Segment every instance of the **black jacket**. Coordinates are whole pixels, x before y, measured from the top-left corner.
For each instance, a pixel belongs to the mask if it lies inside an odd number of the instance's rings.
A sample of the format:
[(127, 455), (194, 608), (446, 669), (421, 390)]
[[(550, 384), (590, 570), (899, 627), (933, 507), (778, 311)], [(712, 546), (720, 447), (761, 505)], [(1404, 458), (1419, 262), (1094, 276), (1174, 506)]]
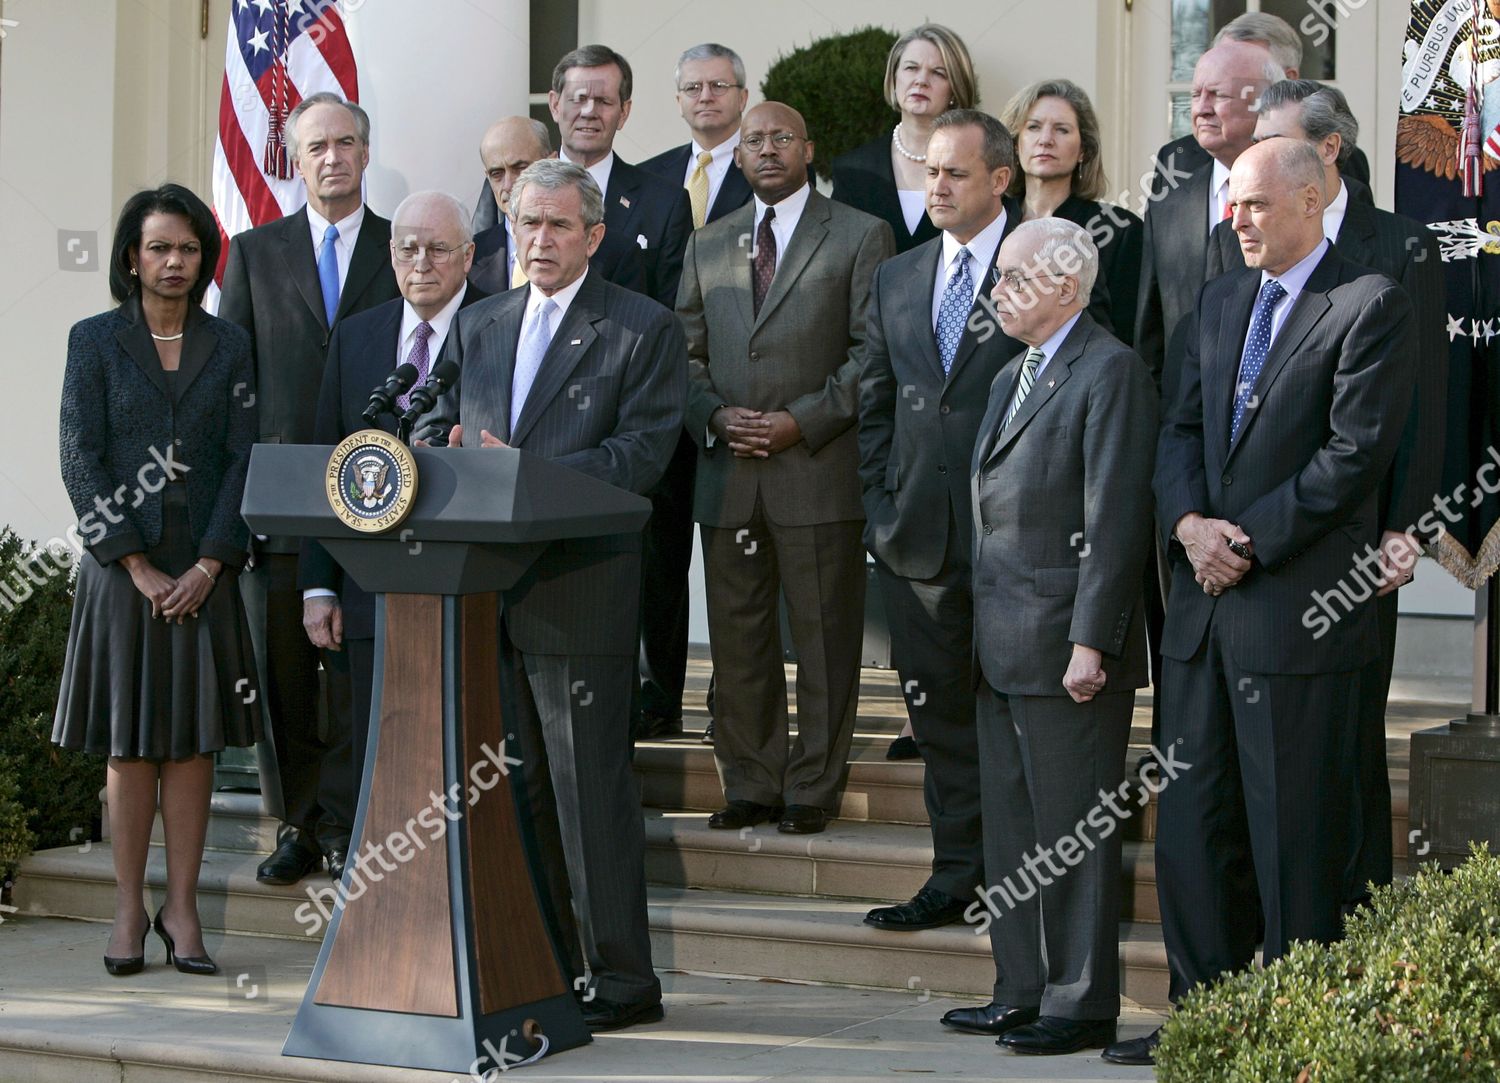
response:
[(909, 232), (898, 194), (891, 159), (891, 140), (888, 134), (863, 145), (834, 160), (832, 168), (833, 180), (831, 198), (882, 219), (890, 225), (895, 239), (898, 254), (908, 251), (940, 235), (924, 209), (915, 233)]
[[(752, 191), (741, 170), (731, 161), (721, 185), (706, 216), (705, 224), (711, 223), (743, 205), (752, 198)], [(691, 144), (684, 144), (639, 164), (641, 169), (670, 183), (682, 186), (687, 172), (691, 151)]]

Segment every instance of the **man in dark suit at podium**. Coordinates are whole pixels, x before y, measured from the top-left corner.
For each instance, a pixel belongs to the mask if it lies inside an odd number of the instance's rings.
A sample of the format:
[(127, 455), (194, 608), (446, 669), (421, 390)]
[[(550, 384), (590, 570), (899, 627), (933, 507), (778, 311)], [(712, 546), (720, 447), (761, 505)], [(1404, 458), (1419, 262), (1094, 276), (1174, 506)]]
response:
[[(331, 338), (316, 415), (312, 442), (331, 445), (370, 425), (362, 416), (371, 395), (401, 363), (410, 363), (417, 369), (416, 387), (426, 380), (459, 310), (488, 295), (466, 282), (474, 250), (467, 211), (452, 196), (430, 190), (408, 196), (394, 212), (390, 260), (402, 295), (339, 323)], [(375, 598), (347, 576), (320, 543), (306, 538), (302, 544), (298, 580), (303, 592), (303, 624), (311, 643), (324, 650), (346, 652), (351, 676), (352, 728), (349, 774), (357, 788), (362, 780), (372, 698), (375, 622)], [(395, 435), (395, 415), (384, 414), (374, 426)], [(396, 407), (403, 411), (409, 404), (403, 394)]]
[[(547, 884), (549, 914), (575, 979), (587, 961), (593, 984), (580, 1006), (591, 1030), (607, 1030), (662, 1019), (660, 985), (653, 972), (646, 909), (644, 842), (639, 790), (630, 768), (630, 708), (636, 665), (642, 538), (635, 534), (552, 543), (502, 600), (501, 644), (502, 686), (514, 710), (507, 730), (517, 735), (535, 854)], [(638, 494), (646, 494), (665, 471), (683, 423), (687, 360), (683, 331), (671, 312), (650, 299), (606, 281), (588, 262), (605, 234), (601, 193), (585, 168), (549, 158), (535, 163), (516, 181), (510, 202), (529, 287), (486, 299), (459, 313), (441, 356), (460, 365), (460, 383), (442, 399), (423, 433), (453, 446), (521, 449)]]
[[(389, 257), (390, 223), (363, 204), (361, 181), (369, 159), (369, 118), (359, 106), (324, 92), (306, 97), (287, 119), (288, 151), (308, 190), (306, 208), (232, 238), (228, 252), (219, 315), (245, 328), (252, 336), (262, 443), (312, 443), (315, 412), (331, 331), (349, 316), (399, 296)], [(321, 652), (328, 684), (329, 734), (318, 736), (319, 652), (304, 633), (302, 597), (297, 587), (298, 538), (272, 537), (257, 542), (254, 565), (241, 579), (262, 681), (284, 806), (277, 848), (256, 871), (260, 882), (294, 884), (328, 857), (336, 879), (345, 859), (355, 811), (357, 780), (347, 775), (351, 729), (348, 667), (343, 655)]]

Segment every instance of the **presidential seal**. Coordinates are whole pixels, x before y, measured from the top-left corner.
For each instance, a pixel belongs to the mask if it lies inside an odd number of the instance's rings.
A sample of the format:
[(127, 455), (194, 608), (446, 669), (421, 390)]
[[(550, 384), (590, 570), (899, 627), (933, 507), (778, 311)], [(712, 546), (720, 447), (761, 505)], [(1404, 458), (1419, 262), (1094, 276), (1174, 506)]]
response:
[(329, 504), (340, 520), (353, 529), (365, 533), (379, 533), (395, 528), (404, 520), (414, 503), (418, 480), (415, 460), (409, 448), (383, 430), (368, 429), (351, 434), (334, 448), (324, 473)]

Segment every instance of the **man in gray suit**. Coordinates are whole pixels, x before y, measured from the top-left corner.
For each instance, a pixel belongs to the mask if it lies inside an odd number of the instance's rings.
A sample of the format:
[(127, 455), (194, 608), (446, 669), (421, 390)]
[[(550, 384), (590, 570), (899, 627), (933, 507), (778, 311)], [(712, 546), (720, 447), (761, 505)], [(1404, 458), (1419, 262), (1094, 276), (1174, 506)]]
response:
[[(1208, 282), (1183, 336), (1180, 386), (1161, 430), (1154, 482), (1158, 528), (1173, 560), (1173, 580), (1163, 641), (1163, 742), (1186, 766), (1160, 795), (1155, 865), (1173, 1000), (1251, 962), (1263, 913), (1265, 962), (1282, 957), (1294, 940), (1332, 941), (1343, 933), (1340, 910), (1351, 813), (1360, 670), (1380, 656), (1373, 592), (1358, 572), (1380, 538), (1379, 489), (1399, 446), (1410, 403), (1417, 352), (1412, 302), (1396, 281), (1345, 260), (1324, 236), (1325, 173), (1317, 152), (1301, 140), (1273, 139), (1250, 148), (1235, 162), (1229, 192), (1246, 267)], [(1156, 1034), (1111, 1046), (1104, 1059), (1127, 1064), (1152, 1063)]]
[[(630, 768), (630, 707), (635, 660), (642, 540), (639, 534), (552, 543), (515, 587), (502, 593), (501, 677), (512, 697), (529, 813), (548, 887), (549, 909), (576, 977), (587, 962), (594, 986), (581, 1008), (591, 1030), (607, 1030), (662, 1019), (659, 983), (653, 972), (646, 911), (644, 840), (639, 791)], [(587, 261), (604, 236), (602, 194), (582, 166), (546, 158), (524, 170), (512, 190), (511, 209), (529, 286), (481, 301), (458, 312), (440, 357), (461, 365), (461, 382), (439, 403), (431, 430), (454, 446), (520, 448), (632, 492), (645, 494), (663, 473), (682, 428), (687, 359), (680, 327), (669, 311), (649, 298), (607, 282)]]
[[(711, 644), (716, 681), (716, 759), (728, 806), (709, 819), (713, 828), (738, 829), (776, 818), (783, 833), (820, 833), (840, 802), (857, 704), (865, 581), (855, 417), (867, 298), (875, 266), (895, 251), (890, 229), (882, 221), (826, 199), (807, 183), (813, 149), (800, 114), (781, 103), (766, 102), (746, 114), (735, 159), (756, 195), (750, 204), (692, 234), (685, 259), (677, 312), (687, 332), (690, 374), (687, 429), (700, 446), (693, 508), (703, 536)], [(777, 604), (783, 586), (797, 657), (798, 735), (788, 755), (788, 712)]]
[(1021, 211), (1004, 196), (1017, 164), (1012, 136), (998, 120), (977, 110), (951, 110), (938, 117), (928, 149), (927, 213), (944, 234), (881, 265), (875, 276), (866, 324), (867, 342), (860, 385), (860, 469), (866, 515), (865, 544), (874, 557), (890, 626), (892, 659), (905, 693), (915, 741), (925, 764), (924, 798), (933, 837), (932, 874), (908, 903), (871, 910), (865, 924), (898, 932), (937, 927), (960, 919), (983, 875), (972, 657), (971, 524), (967, 471), (993, 378), (1022, 345), (995, 329), (988, 295), (1001, 242), (1021, 221)]
[(1151, 477), (1158, 415), (1154, 383), (1141, 359), (1085, 313), (1097, 272), (1098, 252), (1086, 229), (1057, 218), (1024, 222), (1001, 247), (994, 298), (1004, 332), (1030, 347), (1007, 365), (993, 383), (971, 465), (976, 658), (981, 672), (977, 712), (989, 934), (998, 974), (991, 1004), (946, 1023), (1000, 1035), (1000, 1044), (1020, 1054), (1064, 1054), (1113, 1042), (1119, 1009), (1120, 826), (1117, 806), (1107, 804), (1121, 790), (1135, 691), (1149, 679), (1139, 574), (1150, 542)]

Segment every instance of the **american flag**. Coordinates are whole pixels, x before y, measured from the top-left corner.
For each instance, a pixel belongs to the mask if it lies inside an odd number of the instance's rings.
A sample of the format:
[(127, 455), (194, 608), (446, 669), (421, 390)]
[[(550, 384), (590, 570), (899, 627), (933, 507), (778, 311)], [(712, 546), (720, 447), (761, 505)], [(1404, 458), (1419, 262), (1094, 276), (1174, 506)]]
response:
[(227, 43), (212, 180), (214, 210), (223, 240), (219, 265), (204, 305), (215, 311), (230, 236), (296, 211), (305, 201), (305, 185), (293, 174), (285, 142), (285, 119), (304, 97), (326, 90), (357, 102), (358, 84), (355, 60), (337, 0), (233, 0)]

